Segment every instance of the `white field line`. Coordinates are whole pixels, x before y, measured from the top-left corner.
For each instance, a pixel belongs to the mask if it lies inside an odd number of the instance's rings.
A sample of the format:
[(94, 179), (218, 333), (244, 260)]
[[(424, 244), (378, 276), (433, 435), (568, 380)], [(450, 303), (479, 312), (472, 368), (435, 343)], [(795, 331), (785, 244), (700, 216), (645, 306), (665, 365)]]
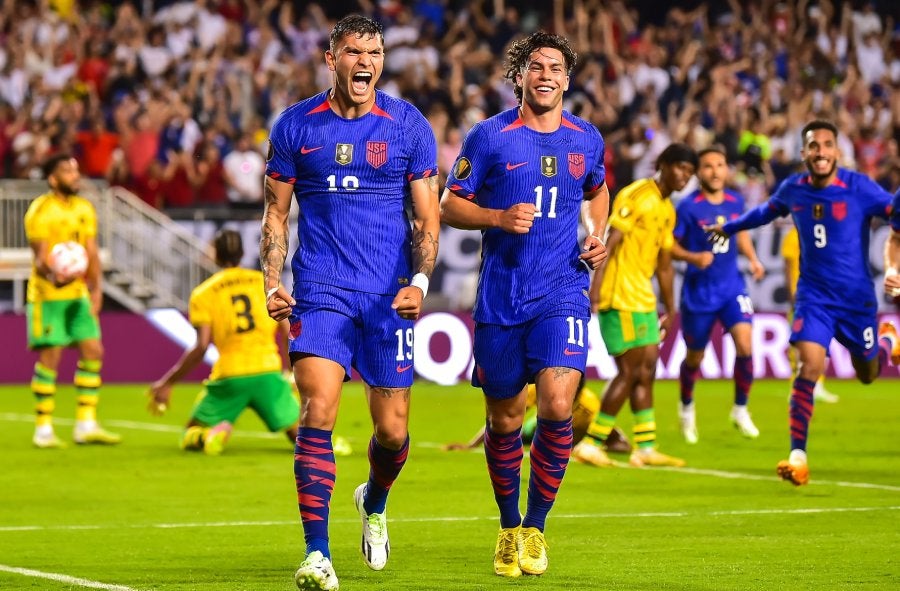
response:
[(52, 573), (0, 564), (0, 572), (5, 572), (35, 578), (41, 578), (69, 585), (75, 585), (81, 587), (105, 590), (106, 591), (138, 591), (133, 588), (120, 585), (108, 584), (100, 582), (56, 573)]
[[(669, 471), (677, 473), (716, 477), (720, 478), (762, 481), (780, 481), (778, 477), (709, 469), (685, 467), (678, 468), (668, 467), (639, 468), (640, 470)], [(184, 428), (180, 426), (132, 421), (114, 420), (104, 420), (105, 425), (126, 429), (162, 432), (181, 433)], [(856, 488), (900, 492), (900, 486), (883, 484), (859, 482), (822, 480), (816, 478), (809, 484), (819, 486), (823, 485), (850, 488)], [(283, 434), (254, 431), (235, 430), (240, 437), (263, 439), (283, 438)], [(0, 413), (0, 421), (17, 422), (33, 422), (33, 415), (14, 413)], [(415, 442), (413, 446), (430, 449), (441, 448), (443, 444), (432, 442)], [(55, 423), (69, 426), (74, 425), (74, 419), (54, 418)], [(619, 468), (635, 469), (621, 462)], [(475, 449), (473, 453), (482, 453), (480, 449)]]
[[(843, 507), (801, 508), (789, 509), (778, 508), (698, 512), (687, 511), (671, 512), (601, 513), (556, 514), (553, 519), (622, 519), (645, 518), (679, 518), (705, 516), (785, 515), (828, 513), (881, 512), (900, 511), (900, 505), (893, 506)], [(202, 528), (245, 527), (298, 526), (299, 520), (265, 520), (261, 521), (240, 521), (161, 523), (122, 525), (54, 525), (0, 526), (0, 532), (109, 530), (124, 529), (179, 529)], [(443, 516), (398, 518), (393, 516), (390, 523), (430, 523), (492, 521), (496, 520), (496, 515), (488, 516)], [(358, 518), (331, 519), (331, 523), (352, 524), (358, 523)]]

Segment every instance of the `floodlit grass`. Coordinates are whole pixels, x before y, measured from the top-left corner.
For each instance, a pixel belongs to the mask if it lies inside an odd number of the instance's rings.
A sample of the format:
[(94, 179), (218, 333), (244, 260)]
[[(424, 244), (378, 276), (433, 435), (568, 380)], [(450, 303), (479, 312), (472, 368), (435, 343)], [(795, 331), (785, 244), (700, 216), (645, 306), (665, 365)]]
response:
[[(700, 380), (696, 394), (700, 442), (694, 447), (682, 443), (676, 424), (676, 383), (657, 384), (657, 420), (662, 451), (687, 458), (688, 469), (598, 469), (572, 463), (549, 521), (550, 568), (544, 576), (510, 581), (493, 576), (491, 562), (498, 522), (482, 453), (441, 452), (439, 444), (468, 439), (484, 420), (481, 393), (464, 384), (450, 388), (418, 383), (413, 393), (410, 458), (388, 501), (392, 556), (384, 572), (369, 572), (358, 553), (360, 528), (351, 493), (367, 476), (366, 446), (371, 429), (360, 386), (347, 385), (337, 431), (352, 441), (354, 455), (338, 458), (338, 478), (332, 504), (332, 551), (342, 590), (569, 589), (658, 590), (896, 589), (900, 578), (900, 454), (895, 433), (900, 413), (900, 381), (886, 380), (866, 388), (854, 382), (830, 381), (829, 388), (842, 396), (838, 405), (817, 405), (809, 448), (812, 483), (799, 489), (776, 480), (773, 467), (788, 452), (787, 381), (757, 381), (750, 406), (762, 433), (758, 441), (743, 440), (728, 423), (732, 383)], [(304, 547), (293, 482), (291, 446), (280, 436), (266, 436), (254, 415), (243, 416), (224, 455), (214, 458), (178, 451), (177, 442), (197, 385), (177, 387), (174, 406), (162, 420), (147, 415), (141, 386), (105, 386), (100, 411), (106, 427), (125, 436), (122, 446), (38, 450), (31, 447), (31, 395), (25, 385), (0, 388), (0, 589), (76, 590), (93, 581), (106, 589), (149, 591), (290, 590)], [(57, 399), (57, 432), (70, 442), (75, 400), (71, 388), (63, 385)], [(47, 579), (14, 569), (26, 569), (87, 580)], [(631, 415), (623, 412), (621, 424), (630, 430)]]

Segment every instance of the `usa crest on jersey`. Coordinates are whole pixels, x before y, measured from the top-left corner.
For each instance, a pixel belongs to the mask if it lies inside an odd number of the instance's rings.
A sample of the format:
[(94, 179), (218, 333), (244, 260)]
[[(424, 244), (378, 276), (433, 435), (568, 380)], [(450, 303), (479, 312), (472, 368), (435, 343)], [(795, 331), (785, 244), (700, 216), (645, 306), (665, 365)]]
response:
[(378, 168), (387, 162), (387, 151), (388, 147), (387, 142), (381, 141), (368, 141), (366, 148), (366, 159), (374, 168)]
[(568, 166), (570, 174), (577, 180), (583, 176), (585, 172), (585, 159), (584, 154), (578, 153), (568, 153)]

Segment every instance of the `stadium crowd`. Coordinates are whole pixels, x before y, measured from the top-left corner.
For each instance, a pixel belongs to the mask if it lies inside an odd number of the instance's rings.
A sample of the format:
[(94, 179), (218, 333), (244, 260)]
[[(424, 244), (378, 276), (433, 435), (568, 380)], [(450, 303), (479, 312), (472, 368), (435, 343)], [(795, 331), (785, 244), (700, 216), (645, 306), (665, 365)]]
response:
[(272, 120), (288, 105), (327, 87), (330, 79), (322, 57), (333, 22), (350, 11), (366, 14), (384, 24), (388, 63), (380, 88), (415, 104), (428, 117), (438, 139), (440, 172), (448, 173), (464, 135), (474, 123), (516, 104), (512, 86), (503, 81), (502, 52), (512, 38), (539, 27), (570, 37), (579, 56), (565, 108), (597, 125), (607, 142), (607, 180), (613, 193), (636, 178), (652, 176), (659, 151), (675, 140), (699, 149), (721, 143), (736, 166), (734, 181), (754, 206), (799, 164), (799, 128), (815, 114), (838, 122), (844, 161), (894, 192), (900, 184), (900, 25), (897, 2), (836, 2), (830, 0), (693, 2), (672, 2), (664, 14), (654, 2), (611, 0), (556, 0), (540, 3), (512, 0), (340, 0), (325, 2), (281, 2), (277, 0), (219, 0), (123, 2), (92, 0), (2, 1), (0, 19), (0, 177), (38, 178), (42, 160), (55, 151), (78, 154), (84, 174), (126, 187), (157, 208), (261, 208), (265, 142)]

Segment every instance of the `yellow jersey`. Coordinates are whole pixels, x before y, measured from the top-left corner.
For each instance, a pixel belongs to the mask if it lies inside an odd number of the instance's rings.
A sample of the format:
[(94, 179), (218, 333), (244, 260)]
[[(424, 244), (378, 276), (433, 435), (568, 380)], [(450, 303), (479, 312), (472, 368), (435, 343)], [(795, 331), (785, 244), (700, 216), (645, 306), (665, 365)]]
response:
[(792, 227), (784, 236), (781, 247), (781, 256), (783, 257), (785, 266), (790, 272), (793, 279), (792, 285), (787, 286), (791, 294), (796, 294), (797, 285), (799, 278), (800, 254), (800, 248), (798, 232), (796, 227)]
[[(86, 246), (88, 239), (97, 236), (97, 222), (95, 209), (91, 202), (84, 198), (77, 196), (61, 197), (51, 192), (38, 197), (29, 205), (24, 218), (25, 233), (29, 243), (46, 242), (49, 250), (61, 242), (74, 241)], [(27, 290), (28, 303), (82, 298), (88, 295), (87, 285), (82, 277), (62, 287), (56, 287), (53, 282), (38, 274), (36, 264), (33, 262)]]
[(615, 198), (607, 226), (622, 232), (622, 240), (607, 261), (601, 285), (599, 307), (602, 311), (612, 309), (635, 312), (656, 312), (657, 300), (651, 280), (657, 268), (658, 257), (660, 250), (671, 250), (674, 243), (675, 210), (671, 200), (662, 196), (654, 179), (643, 179), (634, 182), (622, 189)]
[(189, 320), (194, 327), (210, 326), (212, 330), (212, 340), (219, 352), (219, 358), (212, 368), (210, 379), (250, 375), (281, 370), (282, 362), (275, 339), (278, 323), (269, 317), (265, 303), (263, 276), (259, 271), (234, 267), (221, 270), (202, 283), (192, 291), (189, 304)]

